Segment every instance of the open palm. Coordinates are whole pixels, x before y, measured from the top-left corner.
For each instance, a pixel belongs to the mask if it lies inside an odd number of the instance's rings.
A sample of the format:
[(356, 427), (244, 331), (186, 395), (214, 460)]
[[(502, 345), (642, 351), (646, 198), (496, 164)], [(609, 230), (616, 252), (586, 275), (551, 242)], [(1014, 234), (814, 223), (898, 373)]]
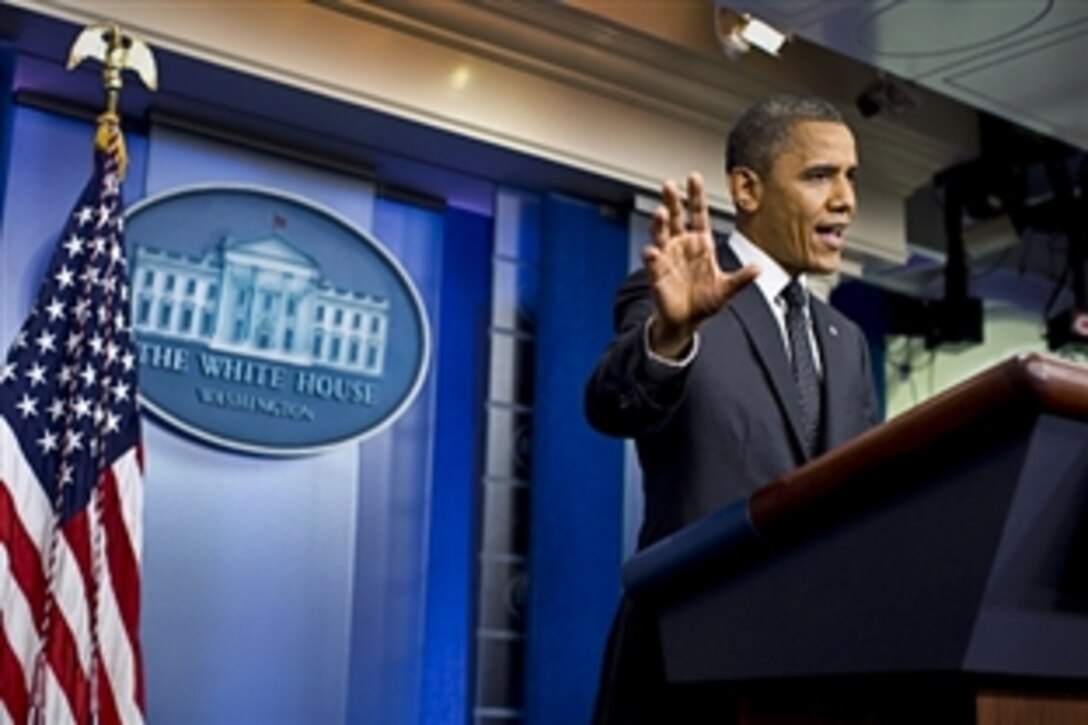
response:
[(652, 222), (652, 243), (643, 250), (643, 257), (649, 277), (656, 312), (655, 324), (651, 331), (651, 345), (660, 353), (674, 358), (685, 348), (702, 322), (722, 309), (737, 292), (753, 280), (759, 270), (750, 264), (734, 272), (723, 271), (718, 264), (702, 178), (694, 172), (687, 181), (687, 210), (676, 183), (666, 182), (663, 188), (663, 203), (655, 212)]

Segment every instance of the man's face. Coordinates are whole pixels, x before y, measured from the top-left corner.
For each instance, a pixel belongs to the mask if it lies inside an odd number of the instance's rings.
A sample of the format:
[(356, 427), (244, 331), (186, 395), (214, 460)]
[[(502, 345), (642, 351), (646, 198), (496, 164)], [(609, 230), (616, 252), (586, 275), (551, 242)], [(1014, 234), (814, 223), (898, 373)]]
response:
[(802, 272), (831, 273), (838, 269), (847, 228), (856, 210), (854, 181), (857, 168), (857, 156), (853, 135), (845, 125), (824, 121), (801, 121), (794, 125), (789, 139), (772, 162), (770, 169), (762, 175), (749, 171), (749, 186), (738, 190), (737, 179), (732, 178), (734, 198), (746, 219), (742, 231), (781, 265), (792, 276)]

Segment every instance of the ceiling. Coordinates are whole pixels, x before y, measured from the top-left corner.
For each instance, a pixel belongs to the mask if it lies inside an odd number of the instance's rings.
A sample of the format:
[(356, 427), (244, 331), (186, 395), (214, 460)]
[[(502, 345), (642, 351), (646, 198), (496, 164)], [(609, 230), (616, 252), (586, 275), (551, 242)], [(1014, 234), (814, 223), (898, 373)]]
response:
[(839, 0), (832, 2), (813, 0), (717, 0), (719, 4), (754, 14), (784, 30), (921, 86), (1083, 149), (1088, 149), (1088, 114), (1084, 110), (1084, 95), (1088, 87), (1088, 5), (1084, 0)]

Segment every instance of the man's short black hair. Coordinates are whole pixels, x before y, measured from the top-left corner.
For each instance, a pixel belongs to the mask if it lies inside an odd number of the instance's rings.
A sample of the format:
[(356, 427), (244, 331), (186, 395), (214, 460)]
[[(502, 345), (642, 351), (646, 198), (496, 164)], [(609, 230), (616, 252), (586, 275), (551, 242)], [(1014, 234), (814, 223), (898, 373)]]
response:
[(748, 108), (739, 118), (728, 135), (726, 153), (726, 173), (738, 167), (750, 168), (761, 174), (765, 174), (769, 171), (772, 161), (782, 150), (795, 124), (804, 121), (822, 121), (846, 124), (843, 116), (833, 104), (819, 97), (782, 94), (769, 97)]

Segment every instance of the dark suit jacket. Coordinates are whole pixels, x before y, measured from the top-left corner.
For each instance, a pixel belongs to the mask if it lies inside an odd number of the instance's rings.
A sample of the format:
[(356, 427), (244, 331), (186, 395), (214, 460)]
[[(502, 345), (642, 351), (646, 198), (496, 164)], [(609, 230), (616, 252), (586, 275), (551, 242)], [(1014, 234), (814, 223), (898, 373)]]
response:
[[(797, 395), (782, 334), (762, 293), (753, 283), (739, 293), (724, 310), (701, 325), (699, 351), (691, 366), (677, 371), (647, 358), (642, 330), (653, 309), (645, 271), (641, 270), (627, 279), (617, 294), (615, 312), (617, 336), (590, 378), (586, 392), (586, 413), (591, 424), (604, 433), (635, 438), (644, 478), (645, 514), (639, 542), (642, 547), (750, 492), (804, 463)], [(812, 298), (812, 317), (822, 362), (824, 390), (824, 450), (837, 446), (878, 422), (879, 415), (864, 337), (856, 325), (825, 303)], [(718, 246), (719, 263), (726, 270), (739, 269), (740, 263), (726, 243)]]
[[(753, 284), (741, 291), (726, 308), (700, 326), (700, 348), (692, 364), (680, 370), (651, 361), (644, 346), (644, 327), (653, 309), (646, 273), (641, 270), (627, 279), (618, 292), (615, 307), (616, 336), (587, 383), (585, 403), (589, 423), (606, 434), (635, 438), (643, 474), (645, 510), (638, 543), (641, 548), (749, 493), (804, 463), (797, 394), (782, 333), (761, 291)], [(615, 620), (605, 656), (595, 719), (596, 723), (671, 722), (685, 701), (669, 702), (654, 616), (625, 599)], [(812, 317), (822, 362), (824, 451), (844, 442), (880, 421), (864, 336), (853, 323), (825, 303), (812, 298)], [(725, 243), (717, 246), (721, 268), (735, 271), (741, 264)]]

